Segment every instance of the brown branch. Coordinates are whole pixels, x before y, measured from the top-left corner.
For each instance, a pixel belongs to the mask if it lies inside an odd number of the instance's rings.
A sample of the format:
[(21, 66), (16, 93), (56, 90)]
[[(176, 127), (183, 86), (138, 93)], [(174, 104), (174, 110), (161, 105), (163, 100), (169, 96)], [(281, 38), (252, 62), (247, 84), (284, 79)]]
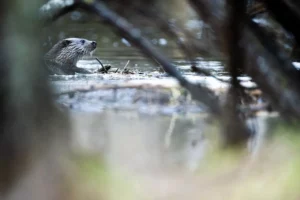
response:
[(243, 69), (244, 59), (244, 54), (239, 42), (242, 36), (242, 31), (244, 27), (245, 16), (246, 10), (246, 4), (245, 0), (227, 0), (227, 6), (228, 16), (226, 29), (227, 33), (227, 40), (228, 54), (229, 56), (227, 66), (229, 70), (231, 77), (231, 86), (228, 92), (223, 118), (224, 132), (223, 130), (224, 138), (224, 144), (230, 146), (236, 146), (242, 144), (244, 144), (251, 134), (250, 131), (242, 117), (242, 113), (238, 110), (238, 106), (240, 103), (240, 97), (241, 89), (239, 86), (239, 82), (237, 78), (240, 74), (239, 73), (240, 69)]

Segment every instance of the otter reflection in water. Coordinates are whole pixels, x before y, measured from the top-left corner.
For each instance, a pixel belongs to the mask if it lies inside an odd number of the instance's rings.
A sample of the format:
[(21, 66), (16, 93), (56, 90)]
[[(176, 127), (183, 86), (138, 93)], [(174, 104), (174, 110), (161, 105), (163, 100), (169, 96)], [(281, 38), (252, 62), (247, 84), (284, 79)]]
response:
[(48, 53), (44, 57), (46, 65), (50, 73), (50, 74), (65, 75), (73, 75), (77, 73), (91, 74), (92, 72), (82, 68), (77, 67), (76, 64), (82, 57), (87, 55), (91, 55), (96, 48), (97, 44), (95, 41), (90, 41), (85, 39), (79, 38), (68, 38), (60, 41), (52, 47)]

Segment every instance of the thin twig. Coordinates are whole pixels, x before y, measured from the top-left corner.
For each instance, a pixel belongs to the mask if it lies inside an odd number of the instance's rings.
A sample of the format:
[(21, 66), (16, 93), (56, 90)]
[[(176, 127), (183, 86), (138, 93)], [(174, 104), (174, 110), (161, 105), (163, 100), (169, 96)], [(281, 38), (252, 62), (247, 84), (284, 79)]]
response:
[(126, 69), (126, 68), (128, 65), (130, 61), (129, 59), (121, 72), (122, 75)]
[(95, 58), (99, 63), (101, 66), (101, 67), (105, 69), (105, 68), (101, 61), (97, 58)]
[[(108, 73), (108, 70), (112, 67), (108, 66), (104, 66), (101, 61), (97, 58), (95, 58), (99, 63), (100, 64), (102, 68), (100, 69), (102, 69), (101, 72), (103, 70), (104, 73)], [(98, 67), (98, 72), (100, 72), (100, 70)]]

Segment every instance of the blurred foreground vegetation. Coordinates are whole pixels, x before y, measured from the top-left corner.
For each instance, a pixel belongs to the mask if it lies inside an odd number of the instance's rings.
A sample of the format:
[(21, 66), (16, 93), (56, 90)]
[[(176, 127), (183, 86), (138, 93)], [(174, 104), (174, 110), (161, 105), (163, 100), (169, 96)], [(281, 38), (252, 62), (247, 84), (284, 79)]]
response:
[[(230, 199), (299, 199), (299, 173), (300, 161), (298, 157), (300, 139), (298, 135), (299, 105), (299, 72), (297, 68), (299, 37), (298, 27), (300, 7), (296, 0), (224, 1), (191, 0), (183, 1), (117, 1), (77, 1), (58, 0), (25, 2), (20, 0), (0, 1), (0, 35), (2, 42), (0, 49), (1, 90), (0, 103), (1, 107), (0, 162), (0, 199), (181, 199), (185, 198)], [(43, 65), (43, 49), (53, 45), (58, 38), (52, 37), (48, 27), (69, 13), (79, 22), (78, 29), (91, 17), (111, 31), (125, 44), (132, 46), (162, 69), (160, 75), (177, 80), (182, 88), (173, 88), (173, 85), (159, 88), (152, 87), (151, 94), (162, 95), (153, 91), (164, 88), (172, 105), (177, 99), (191, 97), (204, 108), (205, 112), (193, 113), (173, 113), (171, 117), (152, 114), (152, 103), (143, 113), (113, 109), (98, 113), (73, 112), (69, 107), (59, 104)], [(200, 67), (197, 58), (215, 58), (224, 64), (226, 73), (231, 77), (226, 82), (229, 86), (221, 95), (202, 84), (190, 81), (174, 64), (171, 57), (165, 56), (167, 51), (157, 48), (157, 42), (147, 39), (153, 28), (171, 42), (174, 55), (183, 57), (190, 65), (191, 72), (195, 75), (218, 79), (211, 72)], [(65, 94), (69, 99), (81, 93), (92, 102), (102, 101), (93, 97), (93, 92), (104, 90), (102, 84), (98, 87), (90, 87)], [(257, 84), (253, 89), (241, 85), (240, 77), (249, 77)], [(123, 86), (105, 85), (107, 90), (127, 89), (122, 81)], [(146, 85), (126, 85), (132, 89), (143, 90)], [(187, 22), (199, 24), (191, 30), (185, 27)], [(120, 73), (118, 77), (126, 78), (131, 75)], [(99, 29), (95, 37), (102, 38)]]

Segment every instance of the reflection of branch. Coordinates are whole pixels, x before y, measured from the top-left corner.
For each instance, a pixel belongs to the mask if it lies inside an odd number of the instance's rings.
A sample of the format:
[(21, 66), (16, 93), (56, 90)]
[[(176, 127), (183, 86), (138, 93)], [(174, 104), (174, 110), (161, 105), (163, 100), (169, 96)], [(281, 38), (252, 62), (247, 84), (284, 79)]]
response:
[(95, 13), (99, 16), (106, 20), (108, 24), (117, 29), (118, 32), (133, 44), (137, 46), (143, 53), (160, 63), (164, 70), (169, 74), (178, 80), (180, 84), (188, 90), (196, 100), (200, 101), (209, 107), (213, 113), (220, 113), (220, 108), (219, 103), (217, 99), (213, 93), (206, 88), (202, 87), (203, 86), (193, 84), (186, 80), (182, 75), (168, 59), (164, 57), (161, 53), (157, 51), (150, 42), (141, 36), (140, 30), (135, 28), (130, 24), (123, 18), (119, 16), (108, 8), (101, 2), (95, 2), (91, 4), (83, 4), (86, 9)]
[(171, 143), (171, 137), (173, 133), (175, 126), (176, 121), (178, 117), (177, 114), (173, 114), (170, 122), (169, 127), (165, 135), (164, 143), (165, 147), (165, 148), (169, 148)]

